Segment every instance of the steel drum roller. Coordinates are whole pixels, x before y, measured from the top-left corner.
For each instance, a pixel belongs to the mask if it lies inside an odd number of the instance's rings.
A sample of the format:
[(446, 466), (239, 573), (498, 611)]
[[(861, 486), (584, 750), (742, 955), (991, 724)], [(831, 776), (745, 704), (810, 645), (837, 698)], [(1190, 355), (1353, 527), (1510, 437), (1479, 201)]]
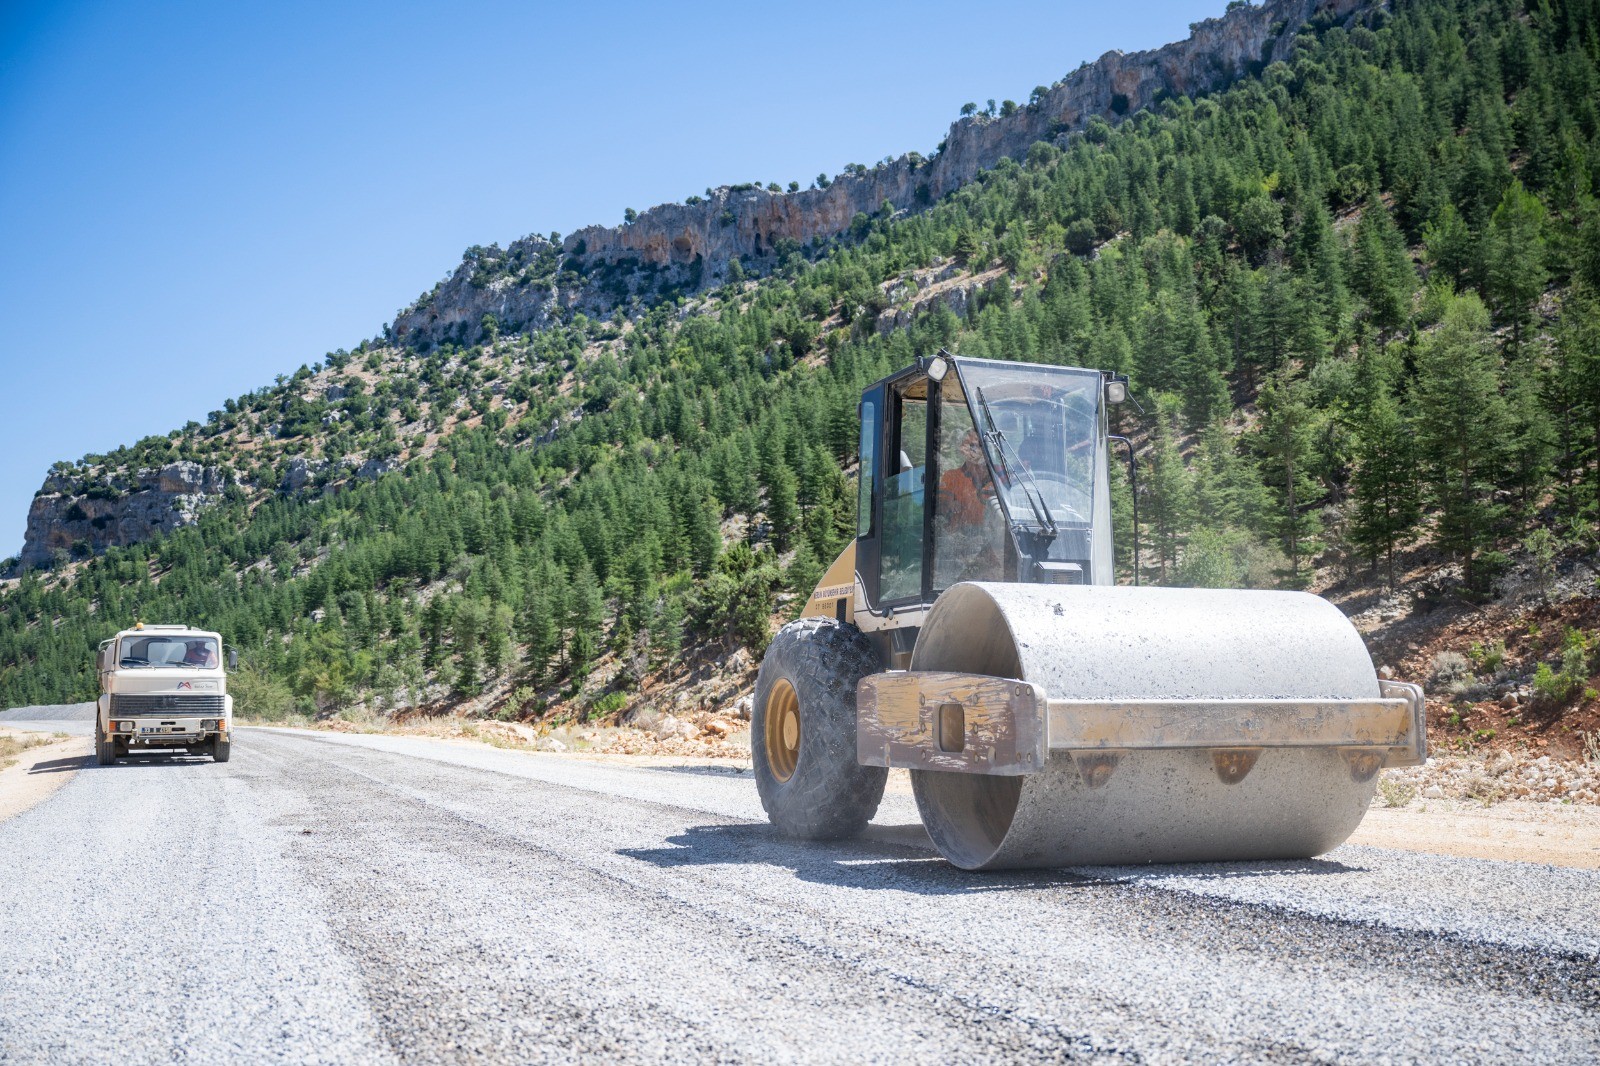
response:
[[(946, 590), (934, 605), (917, 640), (910, 669), (986, 675), (1035, 683), (1056, 699), (1080, 701), (1193, 700), (1200, 715), (1220, 700), (1370, 700), (1380, 696), (1380, 683), (1358, 632), (1334, 606), (1315, 596), (1289, 592), (968, 583)], [(1355, 772), (1337, 747), (1263, 747), (1243, 775), (1227, 781), (1213, 749), (1192, 748), (1089, 753), (1052, 749), (1042, 771), (1017, 777), (913, 769), (913, 788), (922, 818), (937, 848), (956, 865), (973, 870), (1092, 864), (1304, 858), (1333, 849), (1354, 831), (1372, 799), (1377, 777)]]

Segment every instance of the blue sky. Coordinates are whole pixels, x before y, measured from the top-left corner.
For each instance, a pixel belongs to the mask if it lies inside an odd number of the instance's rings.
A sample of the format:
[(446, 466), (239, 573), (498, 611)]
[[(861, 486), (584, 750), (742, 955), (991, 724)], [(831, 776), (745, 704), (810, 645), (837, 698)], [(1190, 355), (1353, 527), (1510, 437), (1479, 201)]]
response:
[(620, 220), (624, 207), (642, 209), (729, 182), (801, 180), (912, 149), (930, 153), (965, 100), (1018, 99), (1115, 47), (1129, 52), (1185, 37), (1189, 22), (1222, 12), (1223, 0), (1133, 0), (1120, 4), (1018, 1), (999, 7), (944, 2), (767, 4), (303, 3), (40, 3), (0, 2), (0, 438), (0, 558), (20, 551), (28, 505), (49, 465), (167, 431), (334, 349), (356, 345), (453, 268), (465, 247)]

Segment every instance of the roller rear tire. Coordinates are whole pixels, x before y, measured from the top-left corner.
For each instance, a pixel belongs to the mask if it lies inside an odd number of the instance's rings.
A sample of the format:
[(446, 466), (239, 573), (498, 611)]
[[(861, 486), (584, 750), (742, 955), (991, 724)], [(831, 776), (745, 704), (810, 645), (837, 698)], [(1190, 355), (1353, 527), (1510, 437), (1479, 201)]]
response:
[(859, 765), (856, 754), (856, 686), (860, 679), (883, 669), (874, 647), (856, 627), (825, 618), (805, 618), (788, 624), (774, 637), (763, 658), (754, 695), (751, 733), (754, 774), (762, 804), (772, 824), (787, 835), (810, 840), (842, 839), (860, 834), (875, 813), (885, 788), (887, 769)]

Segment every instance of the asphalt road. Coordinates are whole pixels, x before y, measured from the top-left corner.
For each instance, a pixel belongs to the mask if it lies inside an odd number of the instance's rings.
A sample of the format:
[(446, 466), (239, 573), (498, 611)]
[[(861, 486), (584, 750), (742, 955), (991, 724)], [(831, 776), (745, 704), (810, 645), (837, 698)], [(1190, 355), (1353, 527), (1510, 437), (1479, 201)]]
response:
[(1349, 847), (1311, 862), (1093, 869), (997, 876), (959, 873), (932, 854), (907, 799), (892, 796), (866, 839), (839, 846), (789, 843), (764, 825), (748, 773), (700, 768), (641, 768), (416, 739), (240, 730), (231, 762), (139, 757), (110, 768), (87, 767), (47, 801), (0, 826), (0, 1062), (439, 1061), (1213, 1061), (1226, 1060), (1579, 1062), (1600, 1059), (1600, 873)]

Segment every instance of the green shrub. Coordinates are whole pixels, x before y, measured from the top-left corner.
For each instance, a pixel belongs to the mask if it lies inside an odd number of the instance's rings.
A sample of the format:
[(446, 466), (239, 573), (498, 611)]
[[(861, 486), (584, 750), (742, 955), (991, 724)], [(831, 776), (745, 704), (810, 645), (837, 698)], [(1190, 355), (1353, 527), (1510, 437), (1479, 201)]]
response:
[(1535, 697), (1544, 704), (1564, 705), (1580, 693), (1587, 691), (1590, 668), (1589, 656), (1591, 641), (1588, 633), (1569, 627), (1563, 631), (1561, 659), (1559, 669), (1541, 661), (1536, 669), (1533, 685)]
[(1469, 648), (1468, 657), (1477, 670), (1491, 675), (1500, 670), (1504, 663), (1507, 652), (1504, 640), (1500, 639), (1490, 644), (1474, 644)]
[(614, 691), (605, 694), (592, 701), (589, 707), (588, 717), (592, 719), (608, 716), (624, 709), (629, 701), (626, 692)]
[(236, 715), (262, 721), (282, 721), (296, 712), (295, 697), (289, 686), (281, 679), (247, 663), (228, 674), (227, 687), (234, 700)]

